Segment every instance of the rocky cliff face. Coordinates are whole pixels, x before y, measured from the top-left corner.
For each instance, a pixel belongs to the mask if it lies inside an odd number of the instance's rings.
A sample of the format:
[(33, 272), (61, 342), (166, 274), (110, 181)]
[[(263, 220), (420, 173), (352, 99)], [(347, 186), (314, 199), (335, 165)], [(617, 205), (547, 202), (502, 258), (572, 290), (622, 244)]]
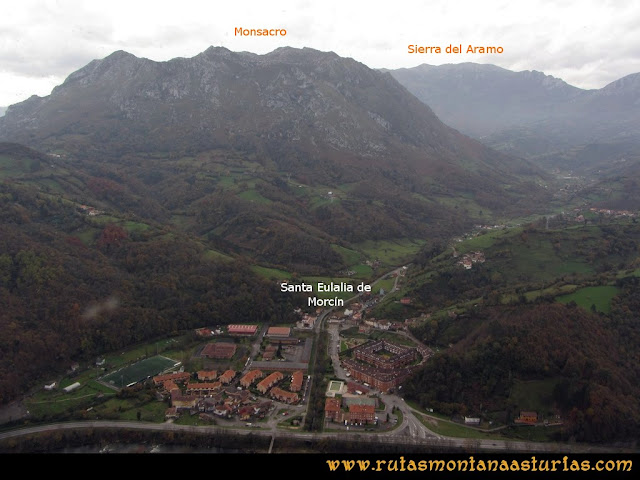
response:
[(340, 158), (343, 163), (365, 159), (374, 164), (392, 163), (426, 173), (457, 166), (461, 158), (478, 162), (498, 163), (510, 172), (517, 162), (494, 152), (443, 124), (429, 107), (418, 101), (390, 75), (373, 70), (353, 60), (310, 49), (280, 48), (269, 54), (234, 53), (224, 48), (212, 47), (192, 58), (178, 58), (165, 62), (156, 62), (119, 51), (103, 59), (95, 60), (72, 74), (47, 97), (34, 97), (11, 107), (0, 122), (0, 139), (22, 142), (41, 149), (64, 149), (68, 151), (166, 151), (187, 150), (196, 151), (224, 147), (259, 152), (281, 160), (290, 157)]

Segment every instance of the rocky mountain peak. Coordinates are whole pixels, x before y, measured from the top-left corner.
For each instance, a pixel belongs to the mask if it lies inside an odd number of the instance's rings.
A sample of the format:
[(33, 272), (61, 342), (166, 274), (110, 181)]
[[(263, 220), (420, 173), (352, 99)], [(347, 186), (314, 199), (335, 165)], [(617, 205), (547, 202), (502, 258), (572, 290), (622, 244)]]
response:
[(90, 63), (71, 75), (48, 96), (10, 110), (0, 123), (0, 140), (21, 141), (48, 151), (57, 148), (77, 151), (127, 152), (156, 151), (204, 151), (220, 148), (257, 152), (289, 169), (298, 168), (298, 158), (305, 158), (309, 169), (314, 162), (336, 162), (356, 168), (377, 165), (424, 173), (437, 171), (461, 170), (461, 158), (478, 160), (474, 170), (487, 170), (480, 165), (487, 161), (511, 171), (517, 163), (489, 152), (485, 147), (443, 124), (429, 107), (413, 96), (389, 74), (374, 70), (355, 60), (309, 48), (282, 47), (263, 55), (245, 52), (234, 52), (222, 47), (211, 47), (194, 57), (157, 62), (120, 51)]
[(629, 95), (640, 99), (640, 73), (634, 73), (621, 78), (615, 81), (610, 83), (597, 92), (601, 95)]

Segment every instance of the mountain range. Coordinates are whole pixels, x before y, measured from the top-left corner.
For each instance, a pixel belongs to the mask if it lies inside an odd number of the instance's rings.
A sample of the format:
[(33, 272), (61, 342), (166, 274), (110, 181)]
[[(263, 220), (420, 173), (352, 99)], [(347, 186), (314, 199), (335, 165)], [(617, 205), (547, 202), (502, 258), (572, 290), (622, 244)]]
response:
[[(492, 65), (462, 63), (437, 66), (423, 64), (415, 68), (386, 70), (426, 104), (446, 123), (498, 150), (534, 160), (538, 165), (548, 169), (574, 170), (584, 172), (630, 156), (636, 157), (640, 144), (640, 117), (637, 112), (640, 101), (640, 74), (631, 74), (595, 90), (585, 90), (572, 86), (557, 78), (535, 71), (515, 72)], [(599, 152), (599, 161), (592, 160), (594, 148)]]
[(510, 158), (497, 154), (442, 124), (429, 108), (419, 103), (388, 75), (383, 75), (353, 60), (310, 49), (280, 48), (266, 55), (235, 53), (221, 47), (211, 48), (192, 58), (177, 58), (167, 62), (155, 62), (120, 51), (100, 60), (95, 60), (72, 74), (47, 97), (33, 97), (22, 103), (10, 106), (0, 124), (2, 140), (23, 142), (39, 149), (77, 151), (101, 149), (112, 151), (116, 145), (119, 152), (144, 151), (200, 151), (216, 148), (229, 148), (258, 152), (285, 168), (300, 166), (310, 156), (332, 164), (338, 155), (341, 167), (356, 164), (363, 158), (369, 167), (390, 164), (424, 174), (457, 167), (464, 158), (476, 162), (475, 169), (493, 165), (511, 172), (527, 166)]
[[(416, 96), (429, 105), (443, 122), (501, 151), (534, 160), (536, 164), (546, 169), (574, 170), (580, 172), (596, 172), (602, 166), (621, 159), (637, 156), (640, 144), (640, 118), (637, 113), (640, 100), (640, 74), (631, 74), (596, 90), (585, 90), (572, 86), (557, 78), (537, 71), (514, 72), (497, 66), (471, 63), (435, 66), (425, 64), (412, 68), (386, 70)], [(599, 160), (592, 159), (594, 149), (598, 151)]]
[[(445, 237), (491, 215), (529, 213), (551, 197), (544, 187), (551, 177), (527, 161), (496, 151), (442, 123), (431, 109), (400, 85), (390, 74), (373, 70), (356, 61), (311, 49), (280, 48), (268, 54), (238, 53), (219, 47), (212, 47), (194, 57), (155, 62), (119, 50), (74, 72), (47, 97), (34, 97), (10, 107), (0, 121), (0, 140), (22, 144), (58, 156), (94, 177), (112, 182), (121, 193), (145, 200), (127, 204), (138, 215), (177, 222), (184, 228), (227, 248), (300, 269), (306, 263), (339, 265), (328, 246), (374, 239)], [(318, 259), (288, 246), (290, 241), (318, 253)]]

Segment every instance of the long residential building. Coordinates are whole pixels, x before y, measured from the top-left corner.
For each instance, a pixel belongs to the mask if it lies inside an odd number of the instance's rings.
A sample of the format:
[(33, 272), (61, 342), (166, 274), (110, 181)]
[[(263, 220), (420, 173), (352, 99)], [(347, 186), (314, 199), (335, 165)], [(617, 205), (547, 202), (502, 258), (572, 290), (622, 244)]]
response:
[(191, 378), (191, 374), (187, 372), (181, 372), (177, 373), (173, 373), (154, 376), (153, 379), (154, 384), (157, 386), (164, 384), (164, 382), (169, 381), (169, 380), (178, 383), (182, 383), (187, 381)]
[(240, 385), (245, 388), (249, 388), (252, 383), (263, 376), (263, 372), (260, 370), (251, 370), (242, 377), (240, 381)]
[(304, 376), (302, 371), (296, 371), (291, 375), (291, 379), (290, 390), (293, 392), (298, 392), (301, 390)]
[(202, 395), (209, 395), (212, 393), (219, 391), (222, 387), (222, 382), (213, 382), (211, 383), (191, 383), (187, 384), (186, 390), (186, 394), (189, 395), (195, 394)]
[(282, 380), (284, 377), (282, 373), (278, 371), (272, 373), (260, 382), (258, 383), (257, 388), (259, 392), (263, 394), (267, 392), (270, 388), (278, 382)]
[(290, 404), (295, 403), (299, 401), (299, 396), (295, 393), (287, 391), (277, 387), (273, 387), (270, 392), (271, 397), (277, 400)]
[(351, 424), (366, 424), (375, 423), (375, 407), (372, 405), (354, 404), (349, 405), (348, 419)]

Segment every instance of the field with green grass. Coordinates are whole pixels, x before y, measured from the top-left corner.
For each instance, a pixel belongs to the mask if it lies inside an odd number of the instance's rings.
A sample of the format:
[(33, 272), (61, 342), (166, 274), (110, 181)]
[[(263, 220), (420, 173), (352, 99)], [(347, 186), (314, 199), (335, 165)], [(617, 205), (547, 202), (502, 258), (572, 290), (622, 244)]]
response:
[[(533, 301), (542, 296), (553, 296), (571, 293), (577, 289), (577, 285), (573, 284), (564, 284), (560, 285), (556, 285), (543, 289), (530, 290), (524, 293), (524, 295), (527, 301)], [(519, 298), (517, 294), (505, 294), (501, 296), (501, 302), (507, 304), (515, 301)]]
[(122, 222), (122, 227), (130, 233), (142, 233), (148, 231), (151, 227), (147, 224), (140, 222), (130, 221)]
[(362, 263), (362, 254), (352, 249), (346, 248), (339, 245), (333, 244), (331, 246), (333, 250), (339, 253), (342, 257), (346, 265), (356, 265)]
[(104, 376), (101, 380), (105, 383), (121, 388), (132, 383), (136, 383), (145, 379), (150, 376), (155, 376), (176, 365), (178, 361), (161, 356), (155, 356), (140, 361), (111, 373)]
[(376, 282), (372, 286), (372, 291), (379, 294), (380, 289), (383, 289), (386, 294), (390, 293), (394, 287), (395, 279), (391, 277), (386, 277)]
[(534, 411), (538, 413), (539, 417), (545, 417), (553, 413), (548, 411), (548, 406), (553, 404), (553, 390), (561, 379), (559, 378), (548, 378), (543, 380), (515, 381), (509, 399), (509, 404), (516, 406), (517, 411)]
[(92, 414), (99, 418), (116, 418), (127, 421), (137, 421), (140, 413), (139, 421), (159, 423), (164, 422), (167, 405), (165, 402), (151, 401), (141, 405), (138, 398), (124, 399), (112, 398), (93, 409)]
[(494, 245), (497, 240), (506, 236), (511, 236), (522, 230), (515, 228), (513, 229), (505, 229), (487, 230), (476, 236), (466, 239), (462, 242), (457, 243), (455, 246), (457, 251), (462, 254), (478, 250), (486, 249)]
[(607, 314), (611, 312), (611, 301), (620, 291), (616, 286), (595, 286), (593, 287), (585, 287), (577, 290), (573, 293), (557, 297), (556, 300), (562, 303), (568, 303), (572, 301), (582, 308), (589, 310), (595, 306), (595, 310)]
[(594, 272), (593, 268), (584, 258), (571, 258), (570, 253), (566, 254), (555, 251), (551, 243), (545, 239), (540, 239), (529, 244), (513, 244), (510, 250), (512, 257), (511, 263), (513, 267), (513, 271), (524, 277), (529, 277), (532, 281), (541, 280), (551, 280), (560, 276), (568, 274), (590, 274)]
[(378, 241), (370, 240), (355, 245), (355, 247), (365, 253), (370, 260), (379, 260), (383, 266), (390, 267), (398, 266), (410, 262), (413, 257), (426, 243), (424, 240), (416, 239), (400, 239), (396, 240)]
[(438, 419), (432, 416), (422, 415), (417, 415), (420, 421), (430, 430), (439, 435), (450, 437), (477, 439), (490, 439), (503, 440), (506, 438), (498, 433), (492, 433), (484, 432), (480, 430), (446, 420)]
[[(84, 409), (93, 403), (97, 396), (110, 397), (115, 395), (115, 391), (89, 378), (91, 376), (80, 376), (76, 378), (65, 378), (56, 389), (50, 391), (40, 390), (28, 399), (25, 403), (33, 419), (44, 419), (66, 414), (79, 409)], [(79, 387), (68, 393), (63, 391), (64, 388), (76, 382), (80, 383)]]
[(269, 204), (273, 203), (272, 200), (266, 198), (261, 195), (257, 190), (253, 189), (249, 189), (238, 194), (237, 196), (245, 200), (261, 204)]
[(209, 249), (204, 252), (203, 257), (205, 260), (216, 261), (231, 261), (232, 259), (233, 258), (229, 256), (215, 250)]
[(291, 273), (280, 269), (270, 268), (257, 265), (250, 267), (253, 271), (267, 279), (274, 280), (291, 279), (292, 277)]
[(14, 177), (29, 173), (32, 165), (37, 160), (29, 159), (19, 159), (4, 155), (0, 155), (0, 178)]

